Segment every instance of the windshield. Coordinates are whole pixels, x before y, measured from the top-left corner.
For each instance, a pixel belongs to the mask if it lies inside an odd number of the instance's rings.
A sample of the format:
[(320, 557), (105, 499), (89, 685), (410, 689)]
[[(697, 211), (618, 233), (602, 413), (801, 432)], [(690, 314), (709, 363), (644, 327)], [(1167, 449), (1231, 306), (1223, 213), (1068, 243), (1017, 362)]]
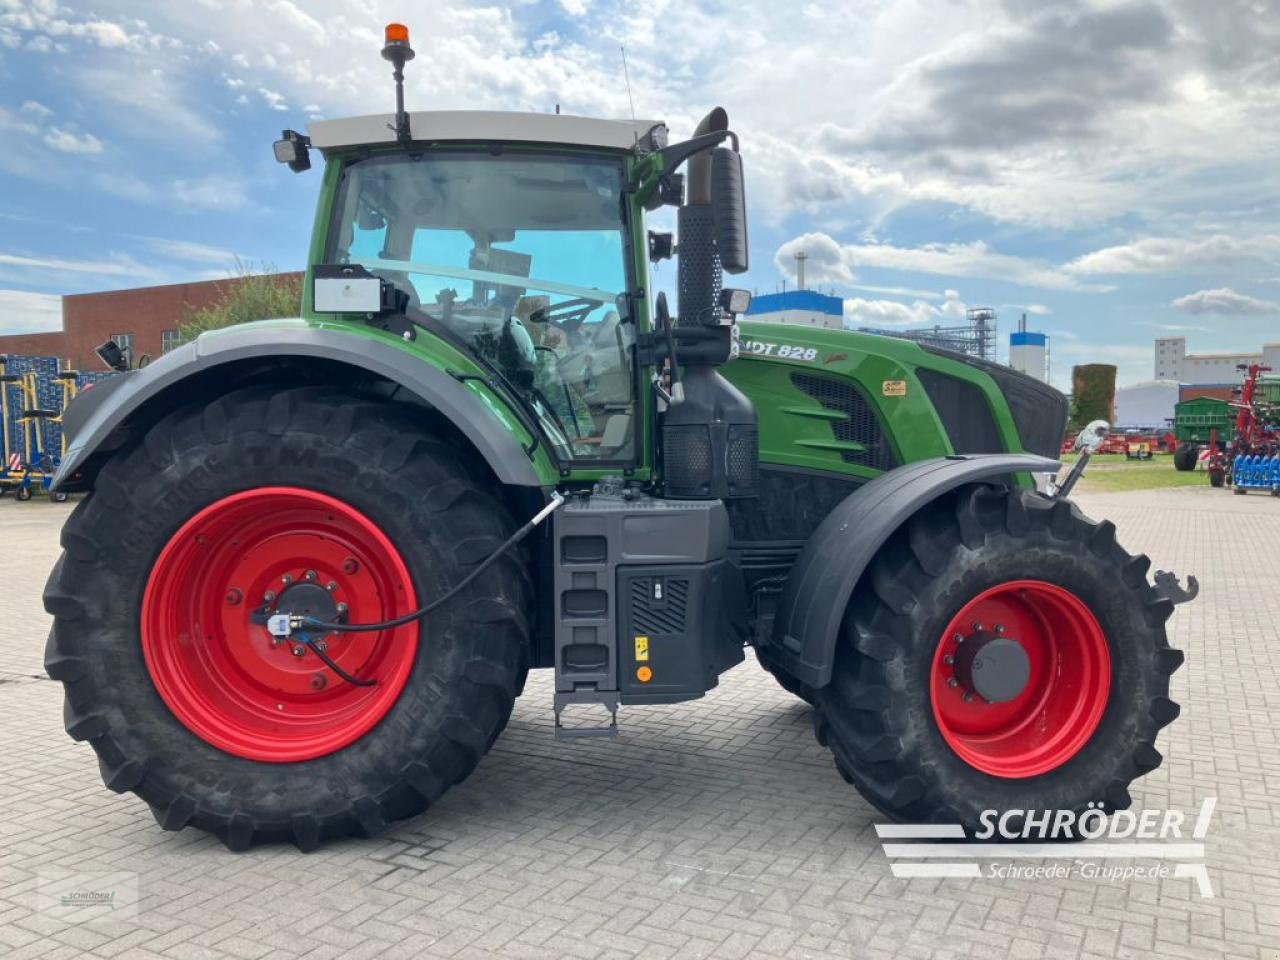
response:
[(354, 161), (346, 168), (339, 194), (337, 220), (328, 251), (329, 262), (361, 264), (408, 294), (407, 315), (414, 320), (448, 330), (509, 384), (532, 409), (561, 457), (631, 460), (634, 456), (635, 405), (630, 350), (635, 334), (627, 316), (626, 256), (621, 163), (612, 160), (467, 152), (399, 155)]

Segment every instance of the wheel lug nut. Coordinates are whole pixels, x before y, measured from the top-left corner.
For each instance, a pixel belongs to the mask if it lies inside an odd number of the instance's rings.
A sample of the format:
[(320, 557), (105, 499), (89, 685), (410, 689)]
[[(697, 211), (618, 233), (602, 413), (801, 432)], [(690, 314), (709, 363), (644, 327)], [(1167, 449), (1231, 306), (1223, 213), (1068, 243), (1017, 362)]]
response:
[(243, 599), (243, 595), (241, 591), (233, 588), (226, 594), (226, 602), (230, 605), (238, 605)]
[(336, 606), (337, 614), (346, 614), (348, 611), (348, 605), (345, 603), (338, 603)]
[(315, 570), (307, 570), (304, 575), (304, 579), (309, 582), (313, 582), (317, 580), (318, 576)]
[(326, 585), (326, 590), (332, 593), (336, 591), (338, 587), (337, 581), (329, 581)]
[(263, 598), (264, 602), (271, 603), (275, 601), (277, 594), (273, 591), (269, 590), (264, 593)]
[(963, 696), (963, 701), (967, 703), (972, 702), (974, 696), (970, 693), (965, 693)]
[(291, 574), (287, 574), (282, 576), (281, 580), (284, 586), (289, 586), (294, 582), (294, 578)]
[(293, 656), (297, 657), (301, 657), (305, 655), (306, 649), (303, 645), (294, 645), (291, 651)]
[(955, 643), (962, 643), (964, 640), (964, 636), (959, 633), (955, 633), (952, 638)]
[(316, 674), (311, 679), (310, 684), (313, 689), (318, 690), (324, 689), (327, 684), (327, 678), (322, 674)]
[(947, 684), (949, 688), (954, 688), (958, 686), (958, 680), (954, 677), (948, 678)]
[(997, 635), (1003, 635), (1005, 632), (1005, 627), (1001, 624), (997, 624), (994, 629)]
[(283, 638), (278, 636), (273, 635), (270, 642), (272, 647), (276, 647), (280, 646), (283, 642)]
[(314, 643), (314, 645), (316, 650), (320, 652), (326, 652), (328, 648), (327, 647), (327, 641), (321, 640)]
[(971, 624), (972, 628), (975, 632), (983, 630), (983, 624), (976, 621)]
[(343, 565), (343, 571), (349, 575), (352, 575), (358, 572), (359, 568), (358, 562), (353, 558), (347, 558)]
[(954, 663), (954, 657), (951, 655), (945, 655), (943, 659), (944, 664), (950, 665)]

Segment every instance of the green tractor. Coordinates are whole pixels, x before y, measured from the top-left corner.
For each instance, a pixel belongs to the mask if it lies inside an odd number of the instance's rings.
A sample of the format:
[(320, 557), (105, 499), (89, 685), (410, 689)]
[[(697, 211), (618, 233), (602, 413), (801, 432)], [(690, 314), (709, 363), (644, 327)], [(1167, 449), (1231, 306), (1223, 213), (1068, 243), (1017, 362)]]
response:
[[(401, 74), (413, 50), (398, 27), (383, 48), (397, 75), (396, 114), (321, 121), (276, 143), (276, 159), (303, 171), (319, 152), (325, 162), (300, 316), (218, 330), (80, 396), (65, 414), (69, 445), (54, 486), (87, 493), (67, 521), (43, 603), (53, 619), (45, 666), (65, 687), (65, 728), (95, 749), (107, 787), (140, 795), (164, 829), (204, 828), (234, 850), (286, 840), (305, 850), (421, 813), (473, 770), (505, 727), (531, 667), (553, 670), (556, 736), (615, 736), (618, 708), (701, 698), (748, 649), (785, 689), (812, 705), (815, 731), (846, 780), (889, 819), (976, 825), (983, 811), (1123, 809), (1131, 782), (1159, 765), (1156, 734), (1178, 715), (1168, 680), (1183, 658), (1165, 639), (1173, 601), (1148, 580), (1149, 559), (1125, 552), (1111, 523), (1090, 521), (1050, 483), (1068, 410), (1061, 393), (1000, 365), (883, 336), (740, 321), (750, 297), (721, 283), (748, 266), (740, 145), (722, 109), (711, 111), (688, 142), (669, 143), (664, 124), (555, 115), (404, 111)], [(678, 310), (653, 293), (649, 264), (674, 254), (673, 236), (645, 230), (645, 214), (667, 204), (678, 208)]]

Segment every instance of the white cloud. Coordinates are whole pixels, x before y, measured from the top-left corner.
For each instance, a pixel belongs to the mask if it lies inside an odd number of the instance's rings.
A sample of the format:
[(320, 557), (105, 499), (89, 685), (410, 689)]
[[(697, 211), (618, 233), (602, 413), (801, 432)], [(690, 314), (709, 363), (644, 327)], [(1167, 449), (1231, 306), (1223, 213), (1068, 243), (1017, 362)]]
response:
[(216, 175), (192, 180), (183, 179), (175, 180), (172, 185), (172, 196), (183, 212), (207, 210), (235, 210), (244, 207), (247, 202), (246, 185), (242, 182), (232, 178)]
[(218, 264), (224, 267), (231, 265), (237, 260), (238, 255), (232, 251), (192, 241), (155, 237), (140, 237), (148, 248), (158, 255), (175, 260), (193, 263)]
[(1167, 274), (1230, 268), (1255, 264), (1280, 265), (1280, 234), (1265, 234), (1254, 236), (1235, 236), (1218, 233), (1202, 238), (1149, 237), (1126, 244), (1103, 248), (1075, 259), (1063, 268), (1069, 273), (1076, 275)]
[(1205, 289), (1177, 298), (1172, 302), (1172, 306), (1180, 311), (1197, 315), (1208, 314), (1223, 316), (1265, 315), (1280, 312), (1280, 305), (1274, 302), (1263, 300), (1239, 293), (1227, 287), (1212, 289)]
[(585, 16), (591, 7), (591, 0), (560, 0), (560, 5), (564, 12), (570, 16), (578, 17)]
[(61, 325), (61, 296), (11, 289), (0, 289), (0, 334), (57, 331)]
[(102, 141), (91, 134), (85, 133), (77, 133), (68, 129), (57, 127), (49, 127), (43, 135), (43, 142), (52, 148), (61, 152), (71, 154), (84, 154), (89, 155), (101, 153), (104, 149)]
[(948, 289), (940, 306), (920, 299), (909, 304), (885, 299), (870, 300), (861, 298), (847, 298), (844, 302), (845, 325), (852, 327), (884, 327), (959, 323), (964, 321), (968, 306), (961, 300), (957, 291)]
[(990, 279), (1025, 286), (1057, 290), (1103, 291), (1110, 287), (1085, 284), (1061, 268), (1045, 262), (996, 252), (980, 241), (966, 243), (928, 244), (917, 247), (901, 247), (890, 244), (865, 243), (841, 244), (824, 233), (811, 233), (789, 240), (780, 247), (775, 257), (775, 264), (785, 273), (792, 269), (794, 254), (802, 250), (808, 254), (807, 274), (815, 282), (851, 283), (856, 278), (856, 268), (869, 267), (942, 276)]
[(263, 87), (258, 87), (258, 93), (270, 108), (277, 111), (285, 111), (289, 109), (286, 99), (282, 94), (273, 90)]
[(152, 279), (158, 276), (156, 271), (125, 255), (115, 255), (109, 260), (76, 260), (59, 257), (42, 257), (0, 252), (0, 266), (16, 267), (26, 271), (50, 271), (56, 273), (68, 272), (95, 275), (101, 277), (131, 277)]
[(48, 107), (34, 100), (28, 100), (23, 102), (20, 108), (21, 113), (27, 115), (32, 116), (38, 119), (45, 119), (53, 116), (54, 111)]

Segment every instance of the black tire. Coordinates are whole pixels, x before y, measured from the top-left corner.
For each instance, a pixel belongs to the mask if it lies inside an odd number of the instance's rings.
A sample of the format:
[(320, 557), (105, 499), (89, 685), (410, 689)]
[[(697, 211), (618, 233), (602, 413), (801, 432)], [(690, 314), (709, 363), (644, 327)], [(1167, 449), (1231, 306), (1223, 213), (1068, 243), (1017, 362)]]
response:
[(20, 502), (30, 501), (32, 498), (32, 493), (29, 486), (19, 486), (15, 493), (15, 499)]
[(1199, 458), (1199, 448), (1192, 444), (1177, 446), (1173, 457), (1174, 469), (1183, 472), (1194, 470)]
[(64, 491), (51, 491), (49, 495), (51, 502), (56, 503), (63, 503), (67, 502), (69, 495)]
[(1209, 481), (1211, 486), (1217, 488), (1223, 487), (1225, 483), (1225, 475), (1220, 471), (1211, 470), (1209, 472)]
[(810, 705), (814, 704), (815, 691), (810, 687), (797, 679), (774, 662), (766, 649), (757, 647), (756, 651), (757, 659), (761, 665), (775, 680), (784, 690)]
[(65, 725), (70, 736), (93, 745), (106, 786), (117, 792), (132, 791), (148, 803), (161, 827), (175, 831), (189, 824), (213, 833), (235, 851), (259, 842), (290, 841), (305, 851), (345, 835), (373, 836), (392, 821), (418, 814), (471, 772), (505, 726), (527, 673), (531, 593), (528, 569), (511, 553), (431, 618), (430, 633), (421, 634), (408, 682), (390, 710), (369, 733), (337, 752), (296, 763), (257, 762), (216, 749), (179, 722), (157, 693), (140, 648), (140, 605), (147, 578), (158, 553), (181, 524), (200, 509), (231, 493), (277, 484), (311, 489), (349, 503), (377, 524), (395, 544), (410, 572), (419, 599), (440, 596), (516, 529), (493, 482), (454, 446), (432, 438), (415, 415), (404, 408), (310, 386), (277, 392), (256, 388), (172, 414), (149, 431), (143, 443), (114, 456), (102, 469), (93, 492), (77, 505), (62, 532), (63, 553), (45, 586), (44, 605), (54, 620), (46, 651), (46, 671), (65, 685)]
[[(881, 550), (851, 600), (831, 683), (817, 691), (816, 734), (832, 750), (840, 773), (885, 815), (901, 821), (958, 823), (973, 831), (984, 809), (1084, 810), (1094, 801), (1112, 810), (1129, 806), (1128, 784), (1162, 763), (1154, 742), (1158, 731), (1178, 716), (1179, 707), (1169, 699), (1169, 677), (1183, 661), (1182, 652), (1169, 648), (1163, 625), (1174, 608), (1147, 583), (1148, 558), (1130, 555), (1116, 543), (1113, 524), (1088, 521), (1073, 504), (1023, 492), (972, 486), (923, 510)], [(1047, 581), (1072, 591), (1093, 613), (1105, 633), (1112, 671), (1110, 695), (1095, 732), (1073, 757), (1045, 774), (1019, 779), (992, 776), (965, 762), (945, 741), (933, 716), (929, 680), (935, 650), (946, 626), (970, 599), (992, 586), (1020, 578)]]

